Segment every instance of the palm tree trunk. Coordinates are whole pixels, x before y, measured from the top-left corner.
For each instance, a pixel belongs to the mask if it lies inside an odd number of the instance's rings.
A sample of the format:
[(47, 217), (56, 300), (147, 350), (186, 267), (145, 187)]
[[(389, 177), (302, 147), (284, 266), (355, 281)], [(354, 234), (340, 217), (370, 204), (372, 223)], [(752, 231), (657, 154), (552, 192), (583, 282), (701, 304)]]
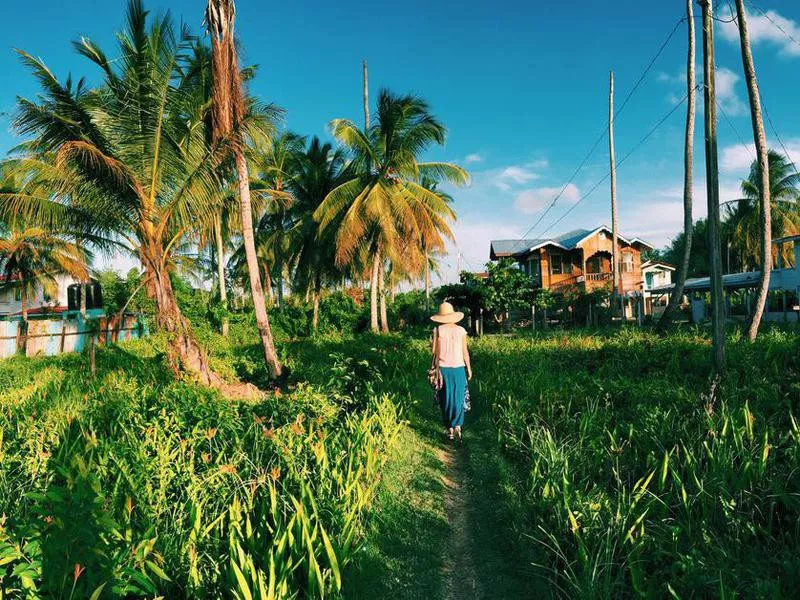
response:
[(275, 301), (271, 272), (268, 265), (265, 264), (264, 267), (265, 281), (267, 292), (268, 304), (270, 307), (274, 305)]
[(376, 333), (379, 331), (378, 314), (378, 283), (380, 264), (381, 259), (380, 250), (376, 249), (373, 256), (373, 262), (370, 280), (370, 326), (372, 331)]
[(235, 158), (239, 183), (240, 202), (242, 217), (242, 234), (244, 245), (257, 324), (262, 343), (266, 363), (271, 377), (276, 378), (281, 375), (282, 369), (274, 346), (260, 275), (254, 239), (249, 183), (249, 175), (246, 160), (241, 150), (237, 150)]
[(315, 277), (313, 297), (313, 306), (312, 329), (315, 333), (318, 330), (320, 302), (321, 290), (321, 278), (318, 273)]
[(385, 265), (383, 260), (381, 260), (379, 266), (378, 286), (380, 310), (380, 325), (382, 333), (388, 333), (389, 331), (386, 302), (385, 277)]
[(737, 15), (740, 37), (742, 59), (749, 96), (753, 132), (761, 178), (761, 209), (760, 213), (761, 237), (761, 273), (757, 298), (753, 316), (748, 329), (748, 339), (755, 341), (767, 300), (772, 266), (771, 213), (771, 202), (768, 151), (763, 121), (760, 96), (751, 48), (744, 4), (744, 0), (736, 0)]
[(429, 257), (428, 252), (426, 247), (425, 252), (425, 293), (426, 303), (425, 305), (427, 313), (430, 309), (430, 299), (431, 285), (430, 270)]
[[(225, 275), (225, 264), (224, 247), (222, 233), (222, 228), (221, 215), (217, 213), (214, 227), (215, 231), (217, 270), (220, 299), (221, 304), (226, 311), (228, 310), (227, 293)], [(222, 323), (222, 335), (228, 338), (229, 330), (229, 321), (227, 316), (223, 316)]]
[(693, 217), (692, 213), (693, 195), (693, 151), (695, 120), (695, 93), (696, 89), (695, 76), (695, 26), (693, 12), (693, 0), (687, 0), (688, 43), (687, 70), (687, 92), (688, 96), (686, 128), (685, 133), (684, 166), (684, 250), (674, 289), (667, 306), (658, 323), (658, 329), (663, 330), (668, 326), (674, 313), (680, 304), (684, 290), (689, 268), (693, 236)]

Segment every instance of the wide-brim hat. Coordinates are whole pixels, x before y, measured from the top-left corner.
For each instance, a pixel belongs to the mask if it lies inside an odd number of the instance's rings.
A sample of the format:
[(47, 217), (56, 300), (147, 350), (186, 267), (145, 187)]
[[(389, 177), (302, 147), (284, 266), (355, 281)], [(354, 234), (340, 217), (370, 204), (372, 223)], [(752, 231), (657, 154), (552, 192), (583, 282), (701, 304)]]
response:
[(464, 316), (464, 312), (455, 311), (452, 305), (448, 302), (444, 302), (440, 304), (438, 312), (430, 317), (431, 320), (435, 322), (444, 324), (460, 322)]

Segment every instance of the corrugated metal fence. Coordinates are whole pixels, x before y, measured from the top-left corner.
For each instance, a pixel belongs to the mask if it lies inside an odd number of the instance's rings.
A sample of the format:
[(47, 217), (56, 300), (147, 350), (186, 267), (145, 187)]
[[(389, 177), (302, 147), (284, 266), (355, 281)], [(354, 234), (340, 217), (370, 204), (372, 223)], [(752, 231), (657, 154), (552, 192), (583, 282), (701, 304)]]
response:
[(28, 357), (45, 355), (49, 356), (65, 352), (80, 352), (91, 344), (93, 338), (98, 345), (139, 338), (147, 335), (146, 325), (141, 315), (127, 314), (120, 318), (116, 315), (111, 317), (102, 317), (84, 320), (79, 313), (60, 318), (28, 320), (27, 335), (25, 335), (22, 321), (0, 321), (0, 359), (24, 352)]

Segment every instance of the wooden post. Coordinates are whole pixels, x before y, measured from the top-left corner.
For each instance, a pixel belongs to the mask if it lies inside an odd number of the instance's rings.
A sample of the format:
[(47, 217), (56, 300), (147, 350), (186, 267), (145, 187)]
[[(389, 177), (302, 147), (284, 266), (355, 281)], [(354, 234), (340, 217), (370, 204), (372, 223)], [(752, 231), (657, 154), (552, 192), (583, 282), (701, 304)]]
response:
[(532, 320), (531, 318), (532, 333), (535, 333), (536, 328), (535, 325), (535, 304), (531, 304), (531, 314)]
[(763, 312), (767, 303), (772, 266), (771, 213), (771, 197), (768, 154), (768, 149), (763, 120), (760, 96), (750, 43), (744, 0), (736, 0), (737, 19), (739, 28), (742, 59), (749, 98), (753, 133), (760, 175), (760, 195), (761, 209), (759, 213), (761, 229), (761, 272), (757, 298), (752, 320), (748, 329), (748, 337), (753, 342), (756, 338)]
[(66, 326), (66, 322), (64, 319), (62, 322), (62, 328), (60, 342), (60, 348), (59, 352), (64, 353), (65, 344)]
[[(616, 306), (620, 302), (619, 290), (620, 282), (618, 247), (616, 177), (615, 147), (614, 140), (614, 75), (612, 70), (609, 77), (609, 120), (608, 124), (611, 194), (612, 258), (612, 277), (613, 281), (612, 302), (612, 316)], [(624, 320), (624, 307), (621, 311), (623, 320)]]
[(712, 360), (715, 372), (720, 373), (725, 370), (725, 325), (720, 233), (719, 182), (715, 80), (715, 72), (713, 18), (712, 0), (699, 0), (703, 11), (703, 31), (704, 77), (705, 85), (704, 94), (706, 171), (708, 216), (708, 244), (710, 256), (710, 271), (712, 338)]
[(93, 377), (97, 376), (96, 375), (96, 351), (95, 336), (94, 325), (90, 330), (90, 370)]

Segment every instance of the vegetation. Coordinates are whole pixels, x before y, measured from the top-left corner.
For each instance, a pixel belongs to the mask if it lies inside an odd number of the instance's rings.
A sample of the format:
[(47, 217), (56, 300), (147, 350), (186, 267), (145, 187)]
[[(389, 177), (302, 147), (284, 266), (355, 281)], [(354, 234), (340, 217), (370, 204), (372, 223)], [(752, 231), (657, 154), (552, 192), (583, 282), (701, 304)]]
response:
[[(795, 330), (771, 328), (751, 345), (737, 328), (720, 337), (722, 320), (715, 317), (713, 343), (701, 329), (610, 329), (610, 289), (540, 291), (510, 258), (487, 265), (487, 274), (460, 273), (460, 282), (432, 290), (430, 274), (445, 254), (456, 215), (448, 189), (468, 183), (468, 174), (456, 164), (423, 160), (430, 147), (445, 144), (446, 130), (424, 99), (382, 89), (370, 123), (365, 72), (365, 128), (341, 118), (330, 122), (336, 144), (276, 130), (282, 110), (250, 96), (246, 86), (257, 70), (239, 65), (233, 0), (208, 0), (205, 15), (209, 44), (131, 0), (114, 59), (88, 38), (74, 47), (96, 69), (95, 78), (59, 81), (41, 60), (19, 53), (42, 89), (35, 100), (20, 98), (13, 124), (23, 141), (0, 167), (0, 267), (5, 285), (20, 288), (24, 321), (29, 297), (62, 273), (101, 281), (107, 315), (138, 311), (151, 321), (153, 337), (50, 358), (13, 357), (0, 365), (0, 598), (228, 597), (245, 599), (461, 597), (461, 593), (498, 598), (787, 597), (800, 587), (800, 428), (797, 423), (800, 338)], [(768, 238), (798, 231), (798, 175), (787, 158), (763, 147), (738, 200), (726, 209), (727, 270), (769, 265)], [(430, 296), (466, 311), (476, 331), (501, 332), (471, 342), (475, 375), (464, 447), (445, 446), (424, 374), (429, 364)], [(707, 237), (708, 222), (691, 220), (691, 153), (694, 47), (689, 58), (684, 231), (663, 254), (687, 276), (705, 275), (720, 256)], [(123, 251), (141, 262), (125, 276), (90, 270), (92, 254)], [(709, 344), (728, 347), (728, 371), (710, 379)], [(753, 101), (756, 78), (745, 39), (743, 54)], [(421, 283), (425, 290), (396, 293), (400, 285)]]

